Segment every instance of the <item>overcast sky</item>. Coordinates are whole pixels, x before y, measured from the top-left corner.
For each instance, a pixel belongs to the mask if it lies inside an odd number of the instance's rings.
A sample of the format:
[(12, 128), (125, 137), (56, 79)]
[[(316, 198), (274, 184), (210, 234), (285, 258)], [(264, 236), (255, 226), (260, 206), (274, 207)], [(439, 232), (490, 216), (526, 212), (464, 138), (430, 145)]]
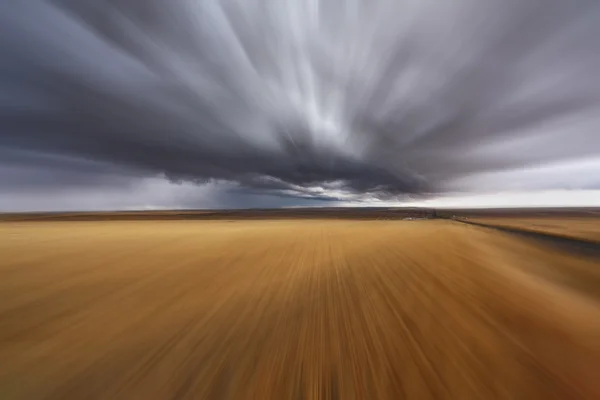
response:
[(596, 0), (163, 0), (22, 0), (3, 2), (0, 8), (0, 211), (159, 208), (213, 208), (393, 204), (436, 204), (451, 199), (456, 205), (491, 205), (542, 205), (551, 198), (555, 205), (600, 205), (600, 3)]

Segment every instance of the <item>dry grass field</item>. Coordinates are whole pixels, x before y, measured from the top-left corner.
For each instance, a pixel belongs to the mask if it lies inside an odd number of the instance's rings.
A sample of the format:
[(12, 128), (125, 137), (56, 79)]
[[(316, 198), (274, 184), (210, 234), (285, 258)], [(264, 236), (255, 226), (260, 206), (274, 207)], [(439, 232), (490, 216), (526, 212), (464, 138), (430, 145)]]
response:
[(143, 399), (338, 399), (342, 400), (403, 399), (600, 399), (600, 272), (598, 259), (580, 257), (491, 230), (450, 221), (267, 220), (231, 220), (30, 222), (0, 222), (0, 399)]
[(491, 225), (515, 228), (536, 232), (548, 233), (556, 235), (600, 242), (600, 218), (596, 217), (592, 218), (576, 217), (564, 217), (560, 218), (552, 217), (524, 217), (519, 218), (509, 217), (500, 217), (492, 218), (488, 217), (486, 218), (473, 218), (472, 221)]

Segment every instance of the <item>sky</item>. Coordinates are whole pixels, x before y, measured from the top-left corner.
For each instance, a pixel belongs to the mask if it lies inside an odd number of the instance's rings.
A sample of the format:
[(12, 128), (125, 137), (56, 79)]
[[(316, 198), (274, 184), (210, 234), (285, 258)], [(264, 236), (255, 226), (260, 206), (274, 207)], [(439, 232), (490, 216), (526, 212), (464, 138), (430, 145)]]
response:
[(600, 2), (594, 0), (330, 0), (31, 0), (3, 2), (0, 6), (0, 202), (1, 212), (186, 208), (232, 208), (366, 205), (485, 206), (600, 206)]

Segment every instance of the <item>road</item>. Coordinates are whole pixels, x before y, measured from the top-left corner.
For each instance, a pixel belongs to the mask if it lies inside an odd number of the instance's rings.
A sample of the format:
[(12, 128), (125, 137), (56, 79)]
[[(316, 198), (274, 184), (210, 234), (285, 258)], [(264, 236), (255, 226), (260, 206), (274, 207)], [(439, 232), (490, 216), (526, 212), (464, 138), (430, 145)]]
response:
[(510, 235), (450, 221), (284, 221), (229, 221), (8, 222), (0, 224), (0, 399), (525, 399), (600, 399), (600, 273), (597, 259), (578, 257)]

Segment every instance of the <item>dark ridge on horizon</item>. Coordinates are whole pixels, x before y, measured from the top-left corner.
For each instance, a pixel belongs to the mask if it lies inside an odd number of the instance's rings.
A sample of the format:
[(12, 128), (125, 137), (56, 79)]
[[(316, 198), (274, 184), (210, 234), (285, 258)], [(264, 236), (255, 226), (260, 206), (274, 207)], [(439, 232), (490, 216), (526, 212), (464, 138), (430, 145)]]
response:
[(133, 210), (111, 211), (6, 213), (0, 213), (0, 221), (80, 221), (123, 220), (179, 220), (242, 219), (311, 219), (315, 218), (334, 219), (379, 219), (430, 218), (500, 217), (553, 217), (557, 218), (580, 217), (600, 217), (600, 208), (580, 207), (541, 207), (457, 209), (418, 207), (309, 207), (305, 208), (295, 207), (294, 208), (260, 209), (244, 209), (212, 210), (208, 209), (162, 210)]

